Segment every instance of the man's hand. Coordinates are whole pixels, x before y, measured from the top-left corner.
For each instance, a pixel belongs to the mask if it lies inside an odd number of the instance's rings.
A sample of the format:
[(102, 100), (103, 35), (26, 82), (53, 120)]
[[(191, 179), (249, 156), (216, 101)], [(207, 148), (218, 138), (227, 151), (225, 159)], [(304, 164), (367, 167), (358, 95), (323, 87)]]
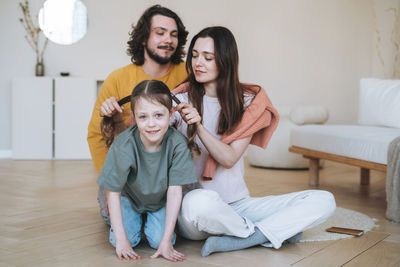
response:
[(116, 242), (116, 253), (120, 261), (121, 260), (137, 260), (141, 259), (141, 256), (139, 255), (132, 249), (131, 244), (128, 239), (125, 239), (119, 242)]
[(110, 97), (103, 102), (100, 108), (101, 113), (105, 116), (110, 117), (116, 113), (117, 112), (122, 113), (123, 111), (123, 107), (119, 105), (115, 97)]
[(163, 257), (168, 260), (173, 261), (171, 262), (183, 261), (185, 258), (184, 254), (183, 254), (179, 252), (174, 249), (172, 244), (171, 241), (163, 241), (163, 239), (160, 243), (160, 244), (157, 251), (149, 258), (154, 259), (161, 255)]

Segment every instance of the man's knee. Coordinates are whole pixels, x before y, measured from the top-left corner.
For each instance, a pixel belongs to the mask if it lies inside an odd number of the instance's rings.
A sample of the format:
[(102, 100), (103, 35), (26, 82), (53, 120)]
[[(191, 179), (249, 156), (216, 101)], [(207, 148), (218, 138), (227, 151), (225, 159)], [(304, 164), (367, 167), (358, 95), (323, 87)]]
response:
[(105, 200), (105, 193), (103, 188), (101, 187), (99, 187), (98, 191), (98, 195), (97, 199), (99, 204), (100, 212), (100, 214), (102, 218), (107, 225), (111, 226), (110, 218), (108, 214), (106, 212), (104, 200)]
[(105, 210), (100, 210), (100, 212), (101, 216), (105, 223), (109, 226), (111, 226), (111, 223), (110, 218), (107, 214), (106, 216)]

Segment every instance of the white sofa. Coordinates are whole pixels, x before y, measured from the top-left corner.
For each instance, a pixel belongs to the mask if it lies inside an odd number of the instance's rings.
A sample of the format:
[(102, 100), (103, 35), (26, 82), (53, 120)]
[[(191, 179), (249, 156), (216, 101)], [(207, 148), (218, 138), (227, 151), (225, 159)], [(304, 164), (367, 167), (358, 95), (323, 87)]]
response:
[(361, 167), (361, 184), (369, 184), (369, 170), (372, 169), (386, 172), (388, 146), (391, 141), (400, 135), (400, 80), (382, 80), (369, 78), (360, 80), (358, 125), (309, 125), (293, 128), (291, 132), (289, 151), (300, 154), (309, 159), (310, 165), (310, 185), (318, 185), (319, 181), (319, 172), (318, 163), (320, 159), (325, 159)]
[(277, 128), (271, 138), (271, 139), (266, 150), (256, 146), (250, 145), (247, 150), (247, 161), (250, 165), (258, 167), (289, 169), (303, 169), (308, 168), (308, 160), (297, 154), (291, 153), (288, 150), (290, 143), (290, 130), (300, 125), (313, 124), (321, 124), (327, 121), (329, 114), (327, 109), (318, 105), (309, 105), (307, 106), (292, 107), (288, 106), (276, 106), (277, 110), (280, 116), (280, 120)]

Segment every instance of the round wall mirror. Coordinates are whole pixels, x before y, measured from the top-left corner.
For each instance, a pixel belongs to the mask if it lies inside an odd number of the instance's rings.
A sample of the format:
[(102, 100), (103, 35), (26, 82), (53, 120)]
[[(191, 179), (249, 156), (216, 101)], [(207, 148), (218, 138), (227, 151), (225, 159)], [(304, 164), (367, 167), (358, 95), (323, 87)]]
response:
[(75, 43), (84, 37), (87, 32), (88, 22), (87, 9), (83, 2), (79, 0), (47, 0), (39, 12), (39, 26), (47, 38), (58, 44), (67, 45)]

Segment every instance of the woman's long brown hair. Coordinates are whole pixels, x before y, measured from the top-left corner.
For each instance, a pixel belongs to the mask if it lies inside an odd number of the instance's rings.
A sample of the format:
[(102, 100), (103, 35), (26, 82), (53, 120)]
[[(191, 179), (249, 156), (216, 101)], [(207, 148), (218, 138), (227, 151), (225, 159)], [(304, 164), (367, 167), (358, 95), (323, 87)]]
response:
[[(209, 37), (213, 39), (214, 43), (214, 53), (218, 74), (216, 81), (217, 87), (217, 96), (221, 109), (218, 121), (218, 125), (217, 134), (223, 134), (232, 131), (236, 125), (241, 120), (244, 110), (243, 87), (239, 81), (238, 68), (239, 60), (238, 51), (235, 39), (231, 31), (224, 27), (217, 26), (215, 27), (209, 27), (204, 29), (194, 36), (190, 45), (187, 58), (186, 67), (189, 74), (188, 79), (189, 83), (188, 94), (189, 100), (202, 117), (203, 98), (205, 91), (203, 84), (196, 81), (192, 66), (193, 48), (198, 38), (204, 38)], [(189, 139), (196, 135), (197, 128), (188, 129), (187, 134)]]

